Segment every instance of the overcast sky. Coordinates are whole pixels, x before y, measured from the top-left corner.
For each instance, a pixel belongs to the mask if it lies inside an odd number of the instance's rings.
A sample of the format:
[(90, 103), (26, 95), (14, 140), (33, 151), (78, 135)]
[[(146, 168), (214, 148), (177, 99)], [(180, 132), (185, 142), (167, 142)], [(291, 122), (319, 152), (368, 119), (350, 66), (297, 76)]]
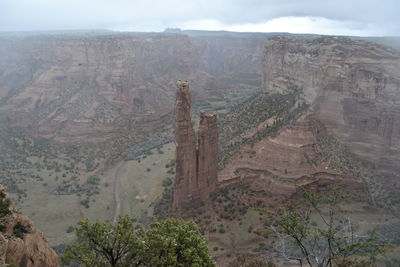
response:
[(378, 36), (387, 35), (400, 35), (400, 0), (164, 0), (26, 0), (0, 0), (0, 31), (60, 30), (73, 29), (105, 29), (129, 31), (162, 31), (168, 27), (178, 27), (184, 29), (224, 30), (238, 31), (312, 33), (342, 35)]

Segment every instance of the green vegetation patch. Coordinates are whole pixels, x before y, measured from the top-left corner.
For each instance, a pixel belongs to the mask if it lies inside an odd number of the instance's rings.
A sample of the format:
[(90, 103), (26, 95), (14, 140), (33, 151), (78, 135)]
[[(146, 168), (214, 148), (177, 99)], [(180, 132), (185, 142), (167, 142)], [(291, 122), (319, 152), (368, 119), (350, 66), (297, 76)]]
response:
[[(304, 103), (300, 104), (301, 100), (300, 96), (301, 90), (295, 86), (288, 94), (278, 94), (258, 93), (239, 105), (236, 106), (220, 118), (219, 123), (219, 168), (222, 169), (225, 165), (226, 160), (234, 154), (242, 145), (255, 143), (269, 136), (275, 136), (281, 128), (296, 120), (302, 112), (308, 108), (308, 105)], [(273, 123), (264, 127), (251, 136), (245, 134), (269, 119), (273, 119)]]
[(9, 198), (7, 198), (5, 193), (4, 190), (2, 191), (0, 191), (0, 218), (4, 218), (3, 217), (10, 214), (11, 213), (10, 208), (10, 206), (11, 202)]
[(63, 263), (68, 264), (72, 264), (76, 263), (85, 266), (180, 266), (197, 266), (211, 267), (216, 266), (208, 252), (207, 242), (201, 234), (196, 225), (192, 222), (188, 222), (172, 219), (151, 223), (147, 230), (140, 226), (134, 225), (132, 218), (126, 215), (119, 218), (117, 224), (105, 223), (98, 221), (91, 223), (86, 219), (79, 222), (75, 229), (77, 238), (74, 244), (68, 245), (62, 258)]
[(22, 224), (23, 223), (18, 222), (14, 225), (13, 230), (13, 235), (19, 238), (23, 239), (25, 234), (30, 232), (30, 227)]
[(251, 190), (248, 185), (232, 184), (223, 187), (219, 189), (211, 196), (213, 208), (218, 216), (222, 219), (229, 220), (229, 221), (236, 220), (245, 215), (249, 209), (254, 208), (266, 208), (264, 203), (266, 192), (262, 191), (258, 192)]
[(91, 174), (87, 176), (87, 183), (93, 185), (98, 185), (100, 180), (100, 178), (95, 174)]

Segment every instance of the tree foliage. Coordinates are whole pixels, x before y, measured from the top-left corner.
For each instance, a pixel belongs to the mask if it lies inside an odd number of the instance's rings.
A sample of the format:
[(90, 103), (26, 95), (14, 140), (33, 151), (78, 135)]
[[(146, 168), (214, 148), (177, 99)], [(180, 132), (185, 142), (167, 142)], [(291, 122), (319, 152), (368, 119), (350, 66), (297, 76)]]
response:
[(133, 226), (131, 219), (127, 216), (122, 216), (115, 225), (98, 221), (91, 223), (86, 219), (79, 221), (75, 231), (77, 238), (76, 243), (67, 246), (66, 251), (62, 259), (64, 263), (76, 262), (88, 266), (116, 266), (120, 267), (127, 266), (140, 266), (140, 256), (143, 249), (143, 246)]
[(293, 260), (298, 260), (301, 264), (306, 263), (310, 266), (316, 266), (321, 267), (330, 266), (373, 266), (376, 256), (384, 253), (388, 246), (375, 238), (373, 233), (357, 234), (350, 219), (344, 215), (339, 204), (348, 197), (340, 192), (339, 187), (334, 187), (331, 193), (321, 198), (301, 187), (303, 195), (303, 199), (294, 204), (279, 210), (272, 216), (272, 220), (271, 229), (276, 233), (279, 238), (276, 247), (283, 257)]
[(9, 198), (7, 198), (5, 193), (4, 190), (1, 190), (0, 193), (0, 218), (4, 217), (5, 216), (10, 214), (11, 213), (10, 208), (11, 202)]
[(137, 227), (135, 228), (130, 216), (122, 216), (115, 225), (97, 221), (92, 224), (86, 219), (79, 222), (75, 230), (77, 237), (76, 242), (66, 248), (66, 252), (62, 258), (63, 262), (67, 264), (74, 262), (93, 267), (99, 266), (115, 266), (119, 267), (136, 266), (208, 266), (216, 266), (208, 252), (207, 244), (194, 223), (171, 219), (160, 222), (152, 223), (147, 230)]
[(91, 174), (87, 176), (87, 183), (93, 185), (98, 185), (100, 180), (100, 178), (95, 174)]
[(146, 233), (145, 232), (144, 242), (146, 246), (145, 261), (152, 266), (191, 266), (195, 267), (206, 266), (215, 266), (208, 251), (207, 243), (199, 231), (198, 227), (192, 222), (185, 222), (174, 219), (169, 219), (164, 221), (152, 223)]

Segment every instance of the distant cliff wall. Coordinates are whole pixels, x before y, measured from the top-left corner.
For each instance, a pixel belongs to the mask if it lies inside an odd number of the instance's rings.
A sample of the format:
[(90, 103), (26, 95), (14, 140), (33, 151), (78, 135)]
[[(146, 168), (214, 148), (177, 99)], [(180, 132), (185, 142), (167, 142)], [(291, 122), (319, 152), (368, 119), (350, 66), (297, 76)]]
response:
[(181, 75), (192, 77), (197, 64), (195, 50), (188, 37), (181, 35), (144, 34), (138, 35), (82, 36), (50, 36), (0, 39), (0, 56), (3, 60), (0, 64), (0, 110), (2, 114), (7, 114), (12, 122), (21, 126), (32, 126), (38, 129), (34, 132), (39, 136), (53, 138), (57, 141), (70, 142), (85, 140), (103, 140), (119, 134), (118, 129), (134, 127), (136, 121), (151, 121), (171, 113), (174, 99), (173, 82)]
[(102, 141), (121, 134), (121, 129), (131, 129), (137, 127), (137, 121), (144, 124), (162, 120), (166, 116), (172, 117), (174, 98), (174, 81), (183, 76), (191, 81), (193, 98), (200, 99), (222, 98), (229, 91), (252, 92), (261, 88), (261, 65), (265, 38), (191, 37), (181, 34), (147, 34), (137, 34), (26, 36), (0, 36), (0, 117), (9, 118), (13, 126), (22, 126), (35, 135), (62, 142)]
[(263, 84), (266, 91), (272, 93), (286, 93), (294, 88), (300, 88), (305, 99), (310, 104), (313, 115), (325, 125), (329, 133), (337, 137), (349, 147), (351, 151), (375, 164), (376, 168), (386, 173), (397, 175), (400, 165), (400, 53), (396, 50), (373, 43), (362, 41), (356, 41), (342, 37), (278, 37), (270, 39), (266, 47), (264, 61)]

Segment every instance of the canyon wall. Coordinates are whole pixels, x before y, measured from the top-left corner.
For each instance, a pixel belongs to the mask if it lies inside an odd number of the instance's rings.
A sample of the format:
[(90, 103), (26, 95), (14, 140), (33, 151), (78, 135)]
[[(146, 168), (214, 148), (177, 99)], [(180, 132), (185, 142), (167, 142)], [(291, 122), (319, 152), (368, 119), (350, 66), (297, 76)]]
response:
[(191, 37), (192, 42), (195, 46), (199, 56), (199, 70), (215, 77), (214, 80), (214, 89), (210, 90), (206, 86), (204, 89), (209, 92), (223, 90), (253, 90), (262, 87), (262, 66), (264, 49), (267, 38), (262, 36), (242, 36), (238, 35), (237, 37), (231, 37), (215, 36), (211, 37), (207, 36)]
[(256, 190), (263, 189), (273, 195), (270, 199), (278, 205), (279, 201), (274, 199), (283, 198), (281, 203), (295, 191), (295, 185), (314, 186), (324, 186), (328, 183), (339, 183), (350, 193), (367, 192), (370, 200), (383, 206), (392, 207), (391, 200), (397, 201), (396, 193), (399, 188), (400, 152), (400, 53), (396, 50), (366, 41), (357, 41), (342, 37), (310, 36), (308, 37), (274, 37), (266, 42), (263, 65), (263, 81), (264, 93), (257, 94), (223, 116), (220, 120), (220, 164), (219, 181), (227, 181), (234, 177), (245, 177), (255, 175), (260, 178), (250, 185)]
[(264, 88), (269, 93), (286, 93), (294, 88), (300, 88), (305, 99), (311, 106), (313, 116), (325, 125), (329, 133), (334, 135), (347, 145), (351, 151), (372, 163), (379, 170), (384, 174), (397, 175), (400, 167), (400, 53), (396, 50), (373, 43), (362, 41), (355, 41), (342, 37), (281, 37), (272, 39), (268, 42), (265, 52), (265, 63), (263, 76)]
[(170, 88), (179, 76), (193, 77), (196, 64), (195, 50), (189, 39), (182, 35), (164, 35), (148, 34), (126, 35), (121, 34), (104, 36), (49, 36), (0, 38), (0, 56), (2, 60), (0, 66), (0, 109), (3, 115), (7, 114), (10, 121), (19, 126), (29, 126), (35, 128), (35, 135), (58, 140), (75, 142), (90, 137), (93, 141), (106, 138), (118, 134), (118, 129), (122, 127), (134, 128), (137, 121), (151, 121), (171, 112), (173, 103), (174, 92)]
[(196, 137), (191, 118), (191, 95), (189, 91), (189, 84), (178, 80), (176, 88), (175, 123), (176, 163), (173, 207), (179, 211), (183, 206), (195, 200), (199, 200), (203, 201), (208, 199), (210, 194), (217, 188), (217, 173), (218, 137), (217, 116), (214, 114), (207, 114), (202, 111), (200, 115), (200, 119), (198, 137), (198, 149), (196, 145)]
[(174, 97), (174, 81), (183, 76), (190, 80), (194, 98), (200, 99), (222, 98), (227, 91), (250, 91), (259, 90), (261, 83), (261, 75), (262, 49), (265, 38), (221, 37), (191, 37), (181, 34), (121, 34), (111, 33), (101, 35), (67, 35), (0, 36), (0, 103), (1, 119), (7, 119), (15, 126), (24, 127), (36, 136), (44, 137), (63, 142), (76, 142), (84, 140), (101, 141), (120, 134), (120, 128), (136, 129), (138, 122), (160, 121), (166, 115), (172, 115)]

